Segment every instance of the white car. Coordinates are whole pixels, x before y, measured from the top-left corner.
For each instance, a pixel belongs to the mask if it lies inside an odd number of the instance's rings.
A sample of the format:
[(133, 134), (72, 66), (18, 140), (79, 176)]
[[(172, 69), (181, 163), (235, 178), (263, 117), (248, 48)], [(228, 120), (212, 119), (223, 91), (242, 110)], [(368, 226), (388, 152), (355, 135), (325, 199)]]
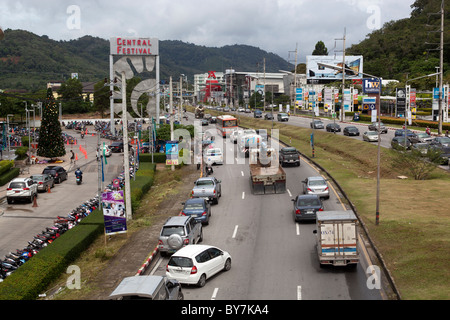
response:
[(235, 143), (236, 145), (239, 135), (243, 133), (241, 132), (244, 130), (234, 130), (234, 132), (233, 130), (229, 136), (230, 142)]
[(206, 280), (212, 276), (223, 270), (226, 271), (230, 270), (231, 266), (231, 257), (229, 253), (213, 246), (207, 245), (201, 245), (193, 244), (180, 249), (172, 255), (166, 267), (166, 277), (169, 279), (174, 279), (183, 284), (193, 284), (202, 287), (206, 284)]
[(223, 157), (222, 150), (219, 148), (215, 147), (211, 147), (211, 148), (206, 149), (204, 153), (204, 161), (205, 163), (216, 164), (223, 164)]
[[(105, 145), (104, 148), (104, 154), (106, 157), (110, 157), (111, 155), (111, 150), (108, 145)], [(103, 153), (102, 154), (103, 156)]]
[(34, 199), (38, 194), (38, 184), (34, 182), (29, 178), (15, 178), (10, 181), (6, 190), (7, 203), (10, 204), (14, 201), (19, 200), (25, 200), (32, 203)]

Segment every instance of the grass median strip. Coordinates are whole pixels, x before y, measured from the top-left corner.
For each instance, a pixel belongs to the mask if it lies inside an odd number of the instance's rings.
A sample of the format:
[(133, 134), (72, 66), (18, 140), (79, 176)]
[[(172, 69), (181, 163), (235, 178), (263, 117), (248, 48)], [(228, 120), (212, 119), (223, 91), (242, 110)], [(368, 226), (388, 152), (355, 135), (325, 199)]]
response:
[[(327, 170), (339, 183), (357, 209), (368, 229), (372, 238), (381, 252), (404, 299), (439, 300), (450, 299), (448, 269), (448, 262), (450, 258), (450, 233), (450, 213), (448, 209), (448, 193), (450, 189), (450, 173), (435, 168), (428, 180), (398, 179), (397, 176), (404, 174), (404, 168), (395, 168), (392, 164), (393, 150), (381, 148), (380, 211), (380, 225), (375, 225), (377, 159), (377, 149), (376, 145), (339, 135), (334, 135), (315, 129), (315, 161)], [(310, 136), (311, 129), (284, 124), (274, 123), (274, 129), (279, 129), (280, 139), (288, 142), (307, 156), (311, 156)], [(273, 123), (246, 117), (240, 117), (240, 126), (271, 130)]]

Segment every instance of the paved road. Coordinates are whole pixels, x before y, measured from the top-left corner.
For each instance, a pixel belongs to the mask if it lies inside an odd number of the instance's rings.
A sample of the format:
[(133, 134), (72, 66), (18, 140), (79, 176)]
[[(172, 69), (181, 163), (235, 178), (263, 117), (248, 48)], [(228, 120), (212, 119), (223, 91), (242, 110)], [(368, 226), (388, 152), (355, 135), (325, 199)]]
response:
[[(300, 181), (308, 176), (317, 175), (317, 171), (302, 159), (302, 165), (298, 167), (286, 167), (288, 191), (284, 194), (264, 195), (251, 195), (248, 164), (227, 163), (223, 165), (214, 167), (214, 175), (222, 181), (223, 194), (218, 205), (213, 205), (210, 224), (204, 227), (204, 244), (211, 244), (230, 252), (233, 259), (231, 271), (220, 273), (207, 281), (206, 287), (184, 286), (185, 299), (190, 300), (204, 299), (235, 300), (281, 299), (285, 300), (308, 299), (381, 299), (380, 291), (367, 289), (365, 272), (367, 265), (364, 261), (354, 270), (346, 268), (320, 268), (315, 251), (314, 223), (295, 223), (292, 214), (293, 206), (291, 199), (301, 192), (302, 188)], [(168, 258), (158, 257), (147, 271), (149, 273), (164, 275)], [(333, 191), (329, 200), (325, 200), (325, 210), (342, 210), (343, 206)], [(235, 145), (224, 143), (224, 151), (235, 153)], [(216, 143), (220, 145), (223, 139), (216, 137)]]
[[(51, 226), (57, 215), (65, 216), (83, 202), (93, 197), (97, 194), (98, 184), (98, 174), (95, 153), (97, 141), (97, 137), (89, 135), (79, 142), (87, 151), (88, 156), (87, 160), (79, 150), (79, 145), (66, 146), (67, 154), (72, 148), (79, 158), (77, 166), (81, 166), (83, 173), (83, 185), (76, 185), (75, 178), (72, 171), (69, 173), (68, 180), (63, 182), (51, 189), (51, 193), (39, 193), (37, 200), (38, 207), (34, 207), (28, 203), (20, 203), (8, 205), (5, 199), (0, 203), (0, 258), (2, 259), (8, 253), (17, 249), (21, 249), (27, 245), (27, 241), (31, 241), (35, 235), (39, 233), (47, 227)], [(105, 182), (110, 183), (112, 179), (118, 175), (122, 170), (123, 154), (113, 154), (108, 160), (108, 165), (105, 165)], [(41, 173), (46, 164), (34, 165), (30, 168), (30, 174), (37, 173)], [(63, 158), (67, 160), (62, 165), (68, 170), (73, 170), (70, 164), (69, 156), (67, 155)], [(71, 130), (66, 131), (74, 136), (80, 136)], [(0, 193), (5, 194), (5, 185)], [(20, 177), (26, 177), (30, 175), (26, 173)]]

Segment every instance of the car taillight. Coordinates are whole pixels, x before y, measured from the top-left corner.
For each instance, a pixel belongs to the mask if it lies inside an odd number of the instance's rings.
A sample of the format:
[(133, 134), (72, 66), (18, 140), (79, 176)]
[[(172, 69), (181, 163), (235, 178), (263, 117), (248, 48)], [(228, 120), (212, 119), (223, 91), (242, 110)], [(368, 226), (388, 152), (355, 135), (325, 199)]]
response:
[(296, 214), (300, 214), (301, 212), (298, 208), (295, 212)]
[(191, 270), (190, 274), (196, 274), (197, 273), (197, 269), (196, 266), (193, 266)]
[(309, 188), (307, 188), (308, 191), (312, 192), (314, 191)]
[(31, 190), (28, 188), (23, 188), (23, 190)]
[(188, 245), (189, 243), (189, 239), (185, 239), (184, 242), (185, 245)]
[(168, 263), (166, 266), (166, 272), (169, 272)]
[(320, 208), (319, 211), (324, 211), (323, 208)]
[(207, 215), (207, 212), (205, 210), (202, 214), (203, 216)]
[(39, 185), (42, 185), (44, 183), (42, 182), (38, 182)]
[(328, 187), (326, 187), (324, 191), (327, 191), (328, 189)]
[(12, 188), (8, 188), (5, 190), (9, 191), (13, 189)]
[(186, 216), (186, 214), (182, 211), (180, 211), (180, 215)]
[(161, 240), (159, 240), (158, 243), (158, 245), (163, 245), (163, 241)]

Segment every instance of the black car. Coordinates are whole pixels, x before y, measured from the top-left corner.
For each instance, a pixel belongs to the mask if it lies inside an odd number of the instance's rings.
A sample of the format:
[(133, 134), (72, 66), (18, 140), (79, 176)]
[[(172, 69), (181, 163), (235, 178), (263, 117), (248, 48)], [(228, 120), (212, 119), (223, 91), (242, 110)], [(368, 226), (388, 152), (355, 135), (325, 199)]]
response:
[(279, 161), (282, 166), (284, 166), (287, 164), (295, 164), (296, 166), (300, 166), (300, 155), (296, 148), (294, 147), (285, 147), (280, 149), (279, 156)]
[(42, 173), (45, 174), (51, 175), (56, 183), (60, 184), (63, 180), (67, 180), (68, 175), (66, 170), (61, 166), (47, 166), (43, 171)]
[(217, 123), (217, 117), (216, 116), (212, 116), (209, 121), (212, 125), (212, 123)]
[(344, 128), (343, 133), (344, 135), (349, 136), (359, 136), (360, 134), (360, 133), (357, 127), (353, 126), (348, 126)]
[(209, 121), (208, 120), (203, 118), (201, 121), (201, 125), (204, 126), (205, 126), (209, 125)]
[(267, 113), (264, 115), (264, 119), (267, 120), (273, 120), (274, 118), (272, 113)]
[(407, 150), (411, 148), (411, 143), (408, 139), (403, 136), (395, 136), (391, 141), (391, 147), (394, 149), (405, 149), (405, 145)]
[(316, 217), (316, 211), (323, 211), (324, 207), (322, 202), (319, 196), (315, 195), (300, 195), (291, 200), (294, 202), (293, 207), (293, 216), (295, 221), (308, 220), (315, 221)]
[(329, 123), (328, 125), (327, 123), (326, 130), (328, 132), (341, 132), (341, 128), (339, 124), (335, 123)]
[(123, 142), (114, 142), (110, 145), (109, 145), (111, 152), (116, 153), (120, 152), (119, 153), (124, 151), (124, 146)]

